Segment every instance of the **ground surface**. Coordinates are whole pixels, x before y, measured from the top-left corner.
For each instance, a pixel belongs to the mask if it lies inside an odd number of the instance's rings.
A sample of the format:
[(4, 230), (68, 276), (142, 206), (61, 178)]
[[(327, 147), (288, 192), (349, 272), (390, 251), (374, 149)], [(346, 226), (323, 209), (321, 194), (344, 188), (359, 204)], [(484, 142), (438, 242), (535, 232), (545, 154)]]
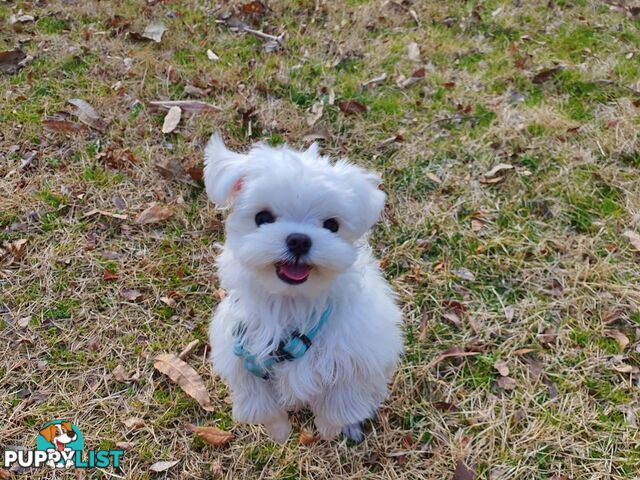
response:
[[(0, 74), (0, 332), (0, 444), (33, 447), (37, 427), (54, 418), (69, 418), (83, 430), (89, 448), (113, 448), (121, 442), (129, 443), (122, 471), (87, 471), (84, 478), (317, 478), (453, 478), (476, 478), (563, 479), (637, 478), (640, 465), (640, 438), (635, 419), (639, 407), (640, 265), (632, 232), (640, 232), (640, 82), (640, 24), (637, 7), (582, 0), (454, 2), (424, 1), (270, 2), (267, 12), (254, 2), (225, 24), (215, 21), (233, 5), (184, 1), (148, 2), (14, 2), (0, 1), (0, 52), (20, 47), (34, 58), (16, 74)], [(313, 431), (309, 417), (298, 416), (295, 433), (285, 447), (272, 444), (260, 429), (232, 424), (225, 386), (212, 376), (202, 345), (188, 359), (210, 390), (215, 412), (207, 412), (152, 366), (157, 354), (178, 351), (195, 339), (205, 342), (209, 314), (221, 297), (213, 266), (223, 218), (207, 203), (198, 179), (204, 141), (217, 129), (235, 149), (259, 139), (304, 146), (316, 137), (325, 152), (381, 171), (390, 204), (371, 241), (404, 308), (407, 350), (388, 401), (361, 446), (342, 441), (299, 444), (299, 431)], [(194, 98), (222, 107), (220, 113), (184, 117), (175, 132), (162, 134), (163, 115), (152, 111), (149, 101)], [(188, 422), (233, 431), (237, 437), (224, 447), (209, 446), (184, 428)], [(284, 49), (264, 52), (265, 40), (229, 29), (242, 23), (275, 35), (286, 32)], [(83, 117), (92, 127), (80, 128), (68, 99), (83, 99), (93, 106), (104, 124)], [(151, 21), (162, 21), (167, 29), (160, 43), (135, 39)], [(170, 218), (139, 225), (136, 217), (153, 203)], [(159, 460), (180, 460), (166, 472), (152, 473), (148, 466)], [(363, 88), (362, 83), (385, 74), (387, 78)], [(11, 15), (35, 17), (12, 25)], [(50, 478), (45, 470), (25, 478)], [(220, 58), (208, 59), (208, 48)], [(132, 416), (145, 421), (132, 426)]]

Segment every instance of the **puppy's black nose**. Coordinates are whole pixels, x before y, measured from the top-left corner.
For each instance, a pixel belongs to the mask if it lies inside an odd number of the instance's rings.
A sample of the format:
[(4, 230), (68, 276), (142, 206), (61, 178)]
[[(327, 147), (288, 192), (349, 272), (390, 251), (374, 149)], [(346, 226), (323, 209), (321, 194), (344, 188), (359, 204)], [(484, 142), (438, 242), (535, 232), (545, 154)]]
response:
[(312, 240), (308, 235), (299, 233), (293, 233), (288, 235), (286, 239), (287, 246), (290, 252), (298, 256), (306, 254), (310, 249), (312, 245)]

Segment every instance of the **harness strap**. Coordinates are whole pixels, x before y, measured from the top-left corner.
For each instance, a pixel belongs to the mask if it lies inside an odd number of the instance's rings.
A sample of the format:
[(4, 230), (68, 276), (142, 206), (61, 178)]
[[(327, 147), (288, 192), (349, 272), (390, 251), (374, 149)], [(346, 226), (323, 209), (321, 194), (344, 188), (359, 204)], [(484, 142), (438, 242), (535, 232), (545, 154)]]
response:
[(280, 341), (276, 350), (268, 357), (260, 362), (257, 357), (244, 348), (244, 335), (246, 332), (246, 327), (240, 324), (234, 331), (235, 338), (234, 349), (234, 354), (242, 359), (244, 368), (254, 375), (261, 378), (265, 379), (269, 378), (270, 369), (276, 364), (286, 361), (292, 361), (303, 356), (310, 348), (313, 340), (327, 320), (331, 312), (330, 306), (325, 309), (317, 323), (306, 334), (302, 334), (297, 330), (293, 331), (287, 341)]

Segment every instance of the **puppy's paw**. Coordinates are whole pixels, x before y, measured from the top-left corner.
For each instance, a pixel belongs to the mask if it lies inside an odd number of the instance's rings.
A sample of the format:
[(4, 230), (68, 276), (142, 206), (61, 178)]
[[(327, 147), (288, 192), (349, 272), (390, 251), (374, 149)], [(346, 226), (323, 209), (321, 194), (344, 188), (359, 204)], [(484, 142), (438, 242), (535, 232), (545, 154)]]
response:
[(364, 439), (364, 435), (362, 429), (362, 422), (358, 422), (342, 427), (341, 433), (348, 438), (357, 443), (361, 443)]
[(316, 426), (318, 430), (319, 435), (321, 439), (328, 441), (335, 439), (339, 435), (340, 431), (340, 427), (329, 424), (325, 424), (316, 420)]
[(274, 442), (282, 444), (286, 443), (291, 431), (291, 425), (287, 417), (273, 422), (267, 423), (264, 425), (266, 429), (268, 434)]

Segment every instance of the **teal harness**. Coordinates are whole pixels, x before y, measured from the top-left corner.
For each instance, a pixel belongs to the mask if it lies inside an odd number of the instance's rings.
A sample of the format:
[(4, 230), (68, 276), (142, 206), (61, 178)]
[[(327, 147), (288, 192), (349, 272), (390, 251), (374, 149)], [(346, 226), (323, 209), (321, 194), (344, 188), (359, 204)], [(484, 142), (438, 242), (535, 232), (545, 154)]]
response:
[(311, 346), (313, 340), (327, 320), (331, 312), (331, 308), (329, 305), (323, 312), (315, 326), (309, 330), (306, 334), (301, 334), (298, 330), (294, 330), (287, 341), (281, 340), (277, 349), (270, 354), (267, 358), (261, 361), (254, 355), (247, 351), (244, 346), (244, 336), (246, 332), (246, 326), (242, 324), (239, 325), (234, 333), (235, 339), (234, 350), (234, 354), (242, 359), (244, 368), (254, 375), (263, 379), (269, 379), (271, 368), (277, 364), (286, 361), (292, 361), (303, 356)]

